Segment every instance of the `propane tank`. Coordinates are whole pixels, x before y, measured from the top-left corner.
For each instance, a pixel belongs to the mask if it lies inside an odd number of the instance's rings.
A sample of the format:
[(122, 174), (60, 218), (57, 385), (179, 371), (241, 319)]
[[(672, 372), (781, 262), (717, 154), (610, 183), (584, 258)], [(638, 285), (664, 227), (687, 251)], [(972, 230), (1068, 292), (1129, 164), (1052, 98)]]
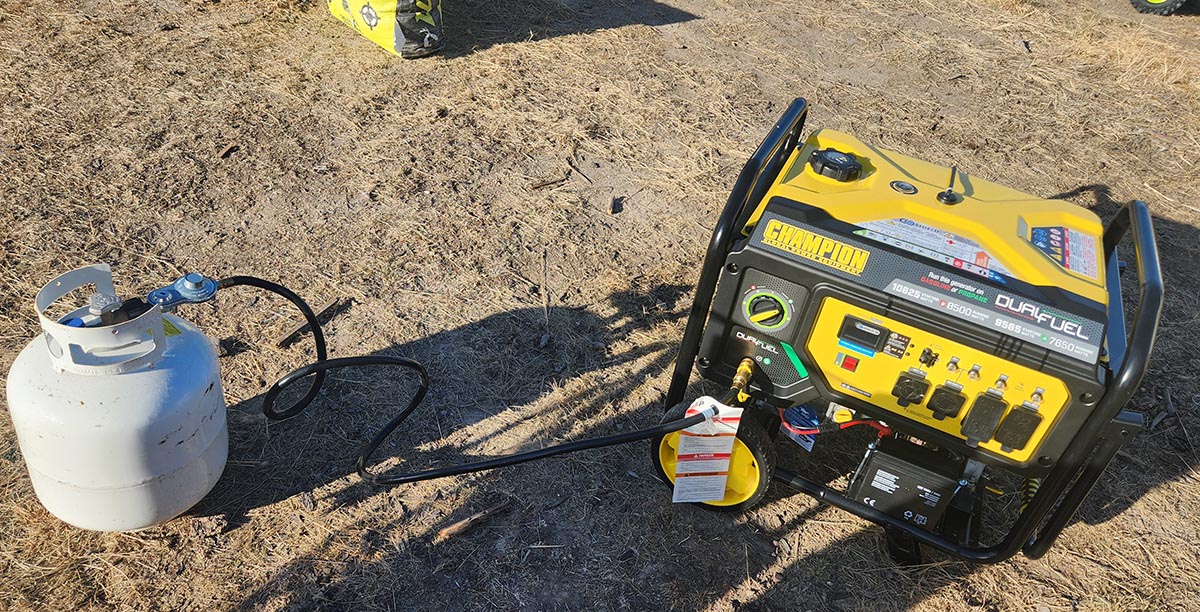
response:
[[(101, 531), (124, 531), (144, 528), (169, 520), (190, 508), (212, 489), (225, 467), (228, 443), (225, 408), (214, 343), (186, 320), (162, 313), (162, 306), (131, 299), (127, 309), (116, 295), (109, 266), (101, 264), (80, 268), (57, 277), (38, 292), (35, 302), (43, 333), (20, 352), (7, 377), (7, 397), (10, 414), (37, 498), (50, 513), (79, 528)], [(48, 308), (66, 295), (90, 284), (97, 290), (88, 304), (55, 321), (44, 314)], [(129, 317), (115, 316), (123, 310)]]

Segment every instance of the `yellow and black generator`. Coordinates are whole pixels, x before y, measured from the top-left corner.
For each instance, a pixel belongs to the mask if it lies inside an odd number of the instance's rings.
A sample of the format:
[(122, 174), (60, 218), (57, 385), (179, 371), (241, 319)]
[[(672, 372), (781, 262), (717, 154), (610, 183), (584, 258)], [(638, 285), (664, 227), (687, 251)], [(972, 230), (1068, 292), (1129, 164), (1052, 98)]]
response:
[[(712, 236), (668, 396), (668, 420), (683, 417), (685, 391), (693, 365), (705, 379), (728, 385), (749, 370), (749, 383), (735, 401), (745, 408), (729, 466), (724, 499), (705, 503), (714, 508), (743, 509), (760, 501), (772, 477), (820, 500), (884, 525), (891, 554), (901, 561), (914, 561), (923, 542), (976, 562), (997, 562), (1021, 551), (1034, 558), (1046, 551), (1122, 444), (1141, 427), (1141, 416), (1123, 409), (1146, 370), (1162, 304), (1162, 283), (1149, 213), (1141, 201), (1124, 206), (1106, 228), (1092, 211), (1060, 200), (1040, 199), (972, 176), (878, 148), (843, 133), (819, 129), (800, 141), (808, 105), (797, 99), (743, 170)], [(843, 492), (777, 468), (772, 443), (781, 434), (800, 442), (860, 424), (871, 425), (875, 432)], [(985, 471), (1007, 471), (1024, 484), (1019, 514), (990, 542), (979, 541)], [(1130, 233), (1140, 295), (1128, 331), (1122, 301), (1117, 245)], [(662, 478), (674, 483), (679, 432), (654, 439), (651, 454)]]

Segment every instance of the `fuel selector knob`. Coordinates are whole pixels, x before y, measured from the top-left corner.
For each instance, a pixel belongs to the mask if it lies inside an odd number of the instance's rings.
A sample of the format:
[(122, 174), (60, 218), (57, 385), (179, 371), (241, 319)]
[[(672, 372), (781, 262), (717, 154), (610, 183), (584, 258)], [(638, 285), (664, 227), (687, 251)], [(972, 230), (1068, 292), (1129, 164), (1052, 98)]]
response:
[(754, 327), (766, 331), (776, 330), (786, 325), (790, 317), (790, 306), (786, 298), (776, 292), (767, 290), (759, 290), (751, 293), (744, 302), (744, 314), (749, 323)]
[(761, 296), (754, 299), (750, 305), (750, 317), (751, 321), (764, 326), (772, 326), (778, 324), (783, 320), (785, 312), (783, 305), (773, 297), (769, 296)]

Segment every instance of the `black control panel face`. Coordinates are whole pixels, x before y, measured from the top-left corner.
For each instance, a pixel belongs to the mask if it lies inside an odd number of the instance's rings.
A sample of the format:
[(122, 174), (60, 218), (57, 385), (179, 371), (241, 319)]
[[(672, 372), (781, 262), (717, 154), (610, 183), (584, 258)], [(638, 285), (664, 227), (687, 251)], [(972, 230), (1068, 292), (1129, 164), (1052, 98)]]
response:
[(706, 376), (716, 372), (731, 372), (744, 357), (753, 358), (761, 373), (751, 386), (770, 398), (773, 403), (787, 405), (812, 400), (816, 392), (809, 380), (809, 373), (794, 345), (800, 332), (800, 320), (808, 301), (809, 291), (804, 287), (753, 268), (747, 268), (724, 278), (715, 302), (724, 304), (721, 317), (715, 307), (705, 334), (697, 367)]

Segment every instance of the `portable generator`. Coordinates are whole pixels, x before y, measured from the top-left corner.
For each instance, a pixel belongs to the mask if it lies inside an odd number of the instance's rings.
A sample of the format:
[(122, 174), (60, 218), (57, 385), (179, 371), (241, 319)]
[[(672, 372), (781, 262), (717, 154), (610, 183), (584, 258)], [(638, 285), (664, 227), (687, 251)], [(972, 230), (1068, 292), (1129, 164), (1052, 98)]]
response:
[[(1105, 228), (1092, 211), (1063, 201), (1043, 199), (870, 145), (837, 131), (819, 130), (800, 141), (808, 106), (796, 99), (742, 171), (712, 235), (667, 398), (667, 421), (684, 416), (684, 397), (693, 365), (705, 379), (724, 384), (748, 375), (749, 383), (734, 401), (744, 408), (727, 471), (724, 497), (703, 505), (736, 511), (758, 503), (772, 479), (885, 527), (890, 554), (903, 563), (919, 559), (919, 544), (931, 545), (973, 562), (997, 562), (1020, 552), (1035, 558), (1046, 552), (1122, 444), (1141, 428), (1141, 415), (1123, 410), (1146, 370), (1162, 305), (1162, 281), (1149, 211), (1141, 201), (1124, 206)], [(877, 431), (843, 492), (775, 467), (773, 442), (780, 435), (811, 445), (813, 436), (858, 425), (871, 424)], [(1007, 471), (1021, 486), (1020, 512), (993, 542), (980, 541), (984, 474)], [(1130, 232), (1141, 294), (1127, 334), (1116, 246)], [(661, 478), (674, 484), (681, 434), (669, 433), (652, 440), (651, 455)]]

